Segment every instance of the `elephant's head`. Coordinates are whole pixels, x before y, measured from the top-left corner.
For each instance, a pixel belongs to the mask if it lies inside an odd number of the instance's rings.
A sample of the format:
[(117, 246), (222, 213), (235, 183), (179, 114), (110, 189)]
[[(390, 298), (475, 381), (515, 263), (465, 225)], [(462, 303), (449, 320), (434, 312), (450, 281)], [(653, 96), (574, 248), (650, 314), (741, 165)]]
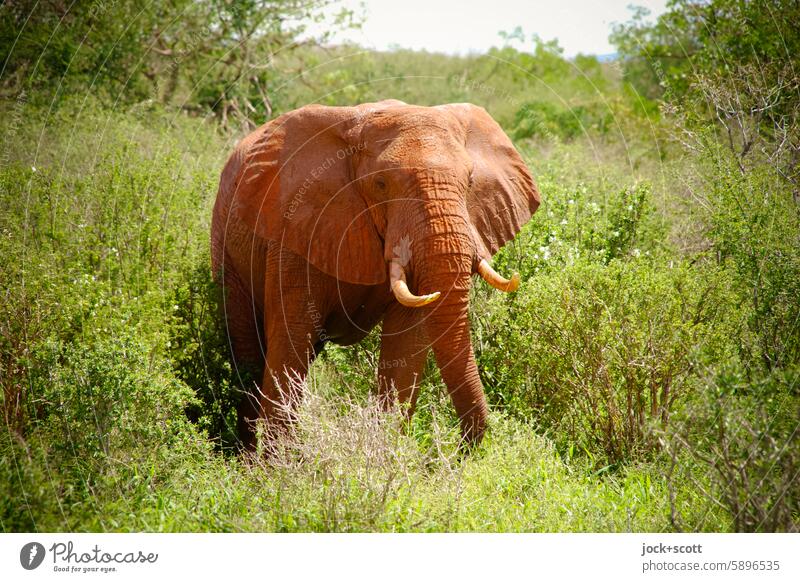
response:
[(486, 423), (486, 403), (469, 336), (468, 297), (472, 274), (479, 273), (493, 286), (506, 291), (516, 290), (518, 275), (508, 281), (493, 271), (488, 260), (525, 225), (540, 203), (539, 192), (525, 164), (504, 132), (483, 109), (466, 103), (423, 108), (387, 101), (353, 107), (308, 106), (275, 119), (249, 150), (246, 169), (238, 186), (236, 206), (240, 216), (261, 236), (276, 241), (305, 258), (318, 269), (347, 282), (366, 285), (387, 284), (404, 306), (426, 309), (424, 325), (441, 372), (461, 420), (463, 433), (468, 440), (479, 441)]

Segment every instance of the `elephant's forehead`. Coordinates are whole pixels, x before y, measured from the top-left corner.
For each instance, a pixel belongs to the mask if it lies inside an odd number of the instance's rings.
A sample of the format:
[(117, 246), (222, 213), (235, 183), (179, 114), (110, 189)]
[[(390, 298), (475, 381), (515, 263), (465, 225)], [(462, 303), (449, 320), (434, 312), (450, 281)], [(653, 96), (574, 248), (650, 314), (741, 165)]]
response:
[(439, 118), (432, 116), (408, 118), (403, 123), (397, 122), (390, 125), (378, 126), (367, 130), (362, 133), (362, 140), (370, 155), (387, 161), (392, 159), (408, 161), (408, 158), (425, 158), (435, 154), (435, 157), (456, 157), (461, 149), (464, 142), (463, 132), (460, 127), (447, 127)]
[(366, 121), (364, 128), (365, 133), (393, 132), (406, 134), (420, 132), (430, 133), (437, 130), (445, 132), (459, 132), (460, 126), (449, 116), (435, 108), (412, 106), (402, 106), (374, 112)]
[(470, 164), (470, 159), (465, 149), (450, 134), (436, 135), (429, 131), (414, 134), (406, 132), (394, 138), (374, 147), (369, 147), (371, 155), (367, 157), (365, 161), (371, 159), (378, 164), (380, 169), (401, 168), (411, 169), (418, 168), (427, 168), (433, 170), (440, 170), (455, 174), (464, 173), (459, 170), (467, 171)]

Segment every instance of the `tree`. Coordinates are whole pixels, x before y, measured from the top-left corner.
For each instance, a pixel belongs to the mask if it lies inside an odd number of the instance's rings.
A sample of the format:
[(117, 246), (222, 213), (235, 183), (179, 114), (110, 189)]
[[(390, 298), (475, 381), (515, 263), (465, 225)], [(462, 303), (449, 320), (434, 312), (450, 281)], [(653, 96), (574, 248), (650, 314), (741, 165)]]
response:
[[(161, 3), (130, 0), (44, 0), (5, 2), (0, 9), (0, 38), (3, 73), (0, 77), (0, 92), (7, 97), (26, 92), (41, 101), (57, 100), (67, 93), (95, 92), (111, 104), (157, 101), (201, 114), (214, 113), (226, 126), (235, 121), (249, 127), (274, 114), (274, 89), (294, 70), (278, 69), (276, 55), (285, 63), (300, 45), (321, 44), (337, 29), (358, 25), (353, 11), (342, 8), (337, 0), (171, 0)], [(308, 24), (316, 25), (317, 32), (310, 31)]]
[(611, 39), (618, 49), (626, 80), (642, 94), (652, 99), (662, 99), (669, 111), (684, 117), (682, 128), (690, 131), (711, 125), (719, 129), (720, 137), (737, 156), (740, 169), (744, 172), (748, 163), (766, 161), (792, 186), (796, 194), (800, 192), (800, 31), (800, 3), (795, 0), (760, 0), (749, 2), (738, 0), (671, 0), (665, 13), (652, 23), (646, 20), (647, 10), (636, 8), (631, 22), (615, 26)]

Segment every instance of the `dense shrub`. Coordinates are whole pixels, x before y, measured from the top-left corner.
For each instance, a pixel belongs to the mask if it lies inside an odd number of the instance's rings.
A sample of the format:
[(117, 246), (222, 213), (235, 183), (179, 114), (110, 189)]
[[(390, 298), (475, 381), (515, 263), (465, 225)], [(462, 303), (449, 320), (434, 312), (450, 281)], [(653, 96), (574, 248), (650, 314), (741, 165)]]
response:
[(664, 247), (665, 230), (663, 220), (656, 214), (651, 198), (651, 186), (645, 182), (609, 191), (605, 180), (571, 183), (561, 177), (553, 177), (546, 173), (540, 180), (540, 188), (546, 195), (544, 206), (518, 236), (514, 243), (503, 249), (492, 261), (501, 269), (520, 272), (524, 280), (555, 271), (581, 258), (606, 264), (613, 259), (632, 258), (662, 254)]
[[(671, 461), (670, 477), (683, 482), (686, 471), (699, 471), (709, 477), (698, 490), (711, 502), (725, 506), (732, 517), (732, 527), (738, 531), (798, 531), (797, 485), (800, 450), (798, 415), (800, 411), (800, 289), (800, 210), (787, 181), (768, 164), (743, 165), (737, 153), (699, 133), (696, 153), (703, 157), (694, 164), (696, 174), (691, 185), (696, 215), (701, 218), (712, 256), (730, 282), (731, 298), (737, 307), (729, 338), (737, 356), (726, 358), (707, 368), (702, 392), (681, 411), (673, 430), (663, 433)], [(680, 511), (674, 513), (674, 527), (682, 528)]]
[(187, 409), (187, 416), (207, 433), (212, 440), (223, 450), (231, 451), (237, 449), (237, 405), (245, 390), (252, 386), (255, 381), (252, 370), (245, 369), (241, 364), (235, 367), (223, 315), (222, 288), (212, 280), (208, 252), (201, 254), (198, 262), (184, 275), (185, 279), (175, 287), (172, 309), (169, 320), (170, 338), (166, 345), (170, 360), (178, 378), (192, 388), (197, 398)]
[[(183, 411), (194, 396), (187, 386), (175, 378), (169, 363), (153, 351), (153, 345), (143, 339), (142, 329), (125, 327), (125, 318), (107, 321), (106, 335), (78, 343), (62, 343), (52, 339), (37, 348), (28, 373), (25, 397), (37, 416), (26, 420), (25, 437), (4, 430), (0, 446), (0, 495), (4, 500), (0, 518), (5, 528), (13, 530), (79, 528), (82, 520), (104, 519), (99, 515), (92, 515), (92, 505), (103, 502), (102, 497), (124, 496), (147, 480), (155, 481), (170, 471), (176, 458), (204, 451), (203, 442)], [(47, 507), (57, 506), (52, 512)]]
[(648, 430), (653, 423), (665, 428), (672, 413), (698, 383), (692, 371), (726, 354), (724, 328), (719, 325), (728, 303), (720, 275), (703, 276), (685, 264), (664, 265), (651, 260), (640, 259), (631, 262), (614, 261), (607, 265), (579, 260), (555, 274), (532, 278), (513, 301), (495, 300), (481, 325), (477, 352), (490, 400), (509, 412), (523, 418), (534, 416), (564, 445), (575, 446), (597, 457), (599, 462), (617, 463), (654, 449)]
[(747, 311), (747, 328), (751, 334), (742, 341), (743, 360), (747, 366), (763, 367), (768, 371), (800, 367), (800, 240), (800, 206), (771, 170), (764, 168), (742, 173), (730, 155), (721, 155), (718, 150), (715, 158), (717, 165), (707, 177), (708, 188), (703, 190), (710, 238), (721, 262), (730, 266), (730, 272), (743, 301), (750, 305)]
[(545, 101), (533, 101), (526, 104), (518, 110), (515, 116), (512, 136), (516, 139), (521, 139), (533, 137), (542, 137), (552, 139), (570, 139), (590, 132), (594, 135), (606, 133), (611, 122), (611, 114), (603, 103), (594, 103), (590, 106), (580, 105), (569, 107), (560, 107)]
[[(800, 531), (800, 506), (796, 492), (798, 474), (800, 470), (800, 433), (797, 422), (800, 417), (799, 379), (796, 372), (773, 373), (757, 378), (747, 378), (739, 372), (729, 371), (718, 375), (691, 405), (681, 411), (673, 429), (663, 434), (666, 451), (673, 464), (667, 478), (681, 487), (697, 477), (686, 477), (697, 465), (709, 479), (694, 488), (710, 502), (728, 508), (735, 531)], [(680, 530), (686, 527), (681, 510), (673, 508), (673, 525)], [(683, 503), (683, 499), (673, 495), (672, 505)]]
[[(186, 265), (192, 264), (196, 250), (193, 234), (206, 221), (205, 200), (197, 191), (210, 191), (204, 172), (191, 173), (175, 141), (161, 133), (125, 131), (137, 128), (135, 119), (117, 115), (119, 134), (108, 134), (103, 153), (73, 146), (81, 133), (59, 133), (48, 158), (61, 152), (68, 171), (55, 164), (35, 167), (23, 164), (25, 149), (11, 151), (10, 163), (0, 170), (0, 250), (4, 257), (0, 291), (0, 358), (5, 428), (1, 444), (4, 506), (0, 521), (5, 529), (107, 528), (91, 508), (104, 496), (123, 495), (170, 468), (171, 459), (204, 451), (205, 446), (183, 410), (195, 400), (192, 391), (174, 375), (172, 364), (165, 356), (172, 303), (170, 293)], [(89, 129), (97, 114), (86, 112)]]

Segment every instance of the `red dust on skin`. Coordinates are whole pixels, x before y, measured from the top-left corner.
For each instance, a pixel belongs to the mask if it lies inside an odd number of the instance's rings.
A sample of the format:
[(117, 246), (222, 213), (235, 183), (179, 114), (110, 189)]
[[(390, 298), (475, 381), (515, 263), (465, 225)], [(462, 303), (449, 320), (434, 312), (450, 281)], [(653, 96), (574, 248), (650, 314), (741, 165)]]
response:
[(263, 381), (239, 406), (239, 426), (243, 443), (252, 449), (255, 441), (254, 421), (264, 420), (268, 437), (278, 435), (286, 426), (287, 374), (301, 379), (326, 340), (346, 345), (357, 342), (383, 320), (377, 390), (387, 409), (400, 402), (407, 416), (414, 413), (418, 381), (431, 348), (460, 420), (465, 442), (479, 443), (486, 427), (487, 406), (470, 339), (468, 298), (472, 275), (477, 273), (498, 289), (513, 291), (519, 281), (498, 276), (489, 265), (492, 256), (518, 233), (540, 204), (540, 195), (530, 172), (506, 135), (484, 109), (468, 104), (419, 107), (392, 100), (349, 107), (308, 106), (288, 113), (259, 128), (239, 143), (223, 170), (212, 220), (212, 268), (225, 289), (225, 317), (236, 364), (250, 366)]

